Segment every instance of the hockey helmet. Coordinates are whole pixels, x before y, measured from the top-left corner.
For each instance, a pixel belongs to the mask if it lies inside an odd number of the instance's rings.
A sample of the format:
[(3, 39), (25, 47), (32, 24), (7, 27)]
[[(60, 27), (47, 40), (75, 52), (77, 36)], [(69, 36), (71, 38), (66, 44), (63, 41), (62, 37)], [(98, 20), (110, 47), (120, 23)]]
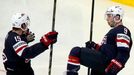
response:
[(15, 13), (17, 14), (13, 15), (11, 19), (12, 23), (12, 27), (17, 28), (19, 28), (23, 30), (23, 31), (27, 30), (28, 26), (29, 26), (30, 22), (29, 16), (24, 13)]
[(124, 13), (123, 9), (119, 6), (111, 6), (113, 7), (109, 7), (106, 12), (105, 15), (105, 16), (109, 14), (113, 15), (113, 18), (115, 16), (119, 16), (121, 20), (123, 17)]

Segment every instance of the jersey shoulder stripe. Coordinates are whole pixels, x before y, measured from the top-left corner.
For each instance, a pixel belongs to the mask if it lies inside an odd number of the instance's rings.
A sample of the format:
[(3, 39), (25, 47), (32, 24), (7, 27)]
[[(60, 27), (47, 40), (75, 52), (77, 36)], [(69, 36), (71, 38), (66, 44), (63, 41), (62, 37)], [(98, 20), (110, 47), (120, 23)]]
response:
[(17, 42), (17, 43), (13, 45), (13, 47), (16, 53), (17, 53), (20, 57), (22, 53), (25, 48), (27, 48), (28, 45), (27, 44), (25, 41), (21, 41)]
[(117, 47), (125, 47), (129, 48), (130, 42), (130, 37), (129, 36), (125, 34), (120, 33), (118, 34), (117, 35), (116, 41), (117, 43)]

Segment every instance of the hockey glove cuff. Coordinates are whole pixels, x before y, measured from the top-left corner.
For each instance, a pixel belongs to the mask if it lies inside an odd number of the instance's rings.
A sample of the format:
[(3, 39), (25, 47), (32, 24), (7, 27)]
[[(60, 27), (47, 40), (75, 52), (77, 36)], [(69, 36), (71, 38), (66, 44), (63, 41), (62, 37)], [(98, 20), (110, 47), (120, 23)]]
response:
[(40, 42), (44, 44), (46, 46), (50, 46), (48, 45), (53, 44), (57, 42), (57, 38), (58, 32), (54, 31), (53, 32), (49, 32), (43, 36), (41, 37)]
[(123, 67), (123, 65), (121, 63), (114, 59), (112, 59), (111, 62), (105, 70), (106, 74), (107, 75), (116, 75)]

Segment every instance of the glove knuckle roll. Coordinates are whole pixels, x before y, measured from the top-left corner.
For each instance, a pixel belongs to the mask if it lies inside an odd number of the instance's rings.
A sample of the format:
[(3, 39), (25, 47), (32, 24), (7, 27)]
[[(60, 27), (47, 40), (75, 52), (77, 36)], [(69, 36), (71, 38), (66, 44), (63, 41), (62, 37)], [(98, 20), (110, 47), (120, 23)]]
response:
[(54, 32), (56, 31), (52, 32), (49, 32), (42, 37), (40, 41), (46, 46), (50, 46), (48, 45), (53, 44), (57, 42), (57, 38), (58, 32)]

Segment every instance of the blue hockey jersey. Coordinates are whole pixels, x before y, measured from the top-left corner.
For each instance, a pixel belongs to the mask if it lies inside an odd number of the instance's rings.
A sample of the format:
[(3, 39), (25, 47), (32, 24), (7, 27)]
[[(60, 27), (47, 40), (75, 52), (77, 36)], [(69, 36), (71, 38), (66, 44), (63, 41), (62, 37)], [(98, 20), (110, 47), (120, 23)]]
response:
[(122, 25), (119, 25), (119, 26), (112, 29), (107, 33), (103, 39), (102, 43), (99, 50), (108, 57), (109, 60), (114, 59), (118, 60), (122, 65), (126, 65), (125, 64), (127, 61), (130, 55), (130, 51), (132, 46), (132, 41), (131, 34), (129, 30), (129, 29)]
[(3, 55), (2, 55), (3, 57), (4, 65), (6, 69), (13, 70), (25, 70), (25, 69), (30, 67), (30, 59), (35, 57), (47, 49), (49, 48), (47, 47), (46, 47), (41, 43), (40, 42), (35, 44), (31, 46), (28, 46), (28, 41), (27, 43), (26, 37), (22, 36), (20, 36), (16, 33), (11, 31), (10, 32), (9, 31), (5, 40), (5, 44), (4, 45), (5, 47), (3, 51)]

